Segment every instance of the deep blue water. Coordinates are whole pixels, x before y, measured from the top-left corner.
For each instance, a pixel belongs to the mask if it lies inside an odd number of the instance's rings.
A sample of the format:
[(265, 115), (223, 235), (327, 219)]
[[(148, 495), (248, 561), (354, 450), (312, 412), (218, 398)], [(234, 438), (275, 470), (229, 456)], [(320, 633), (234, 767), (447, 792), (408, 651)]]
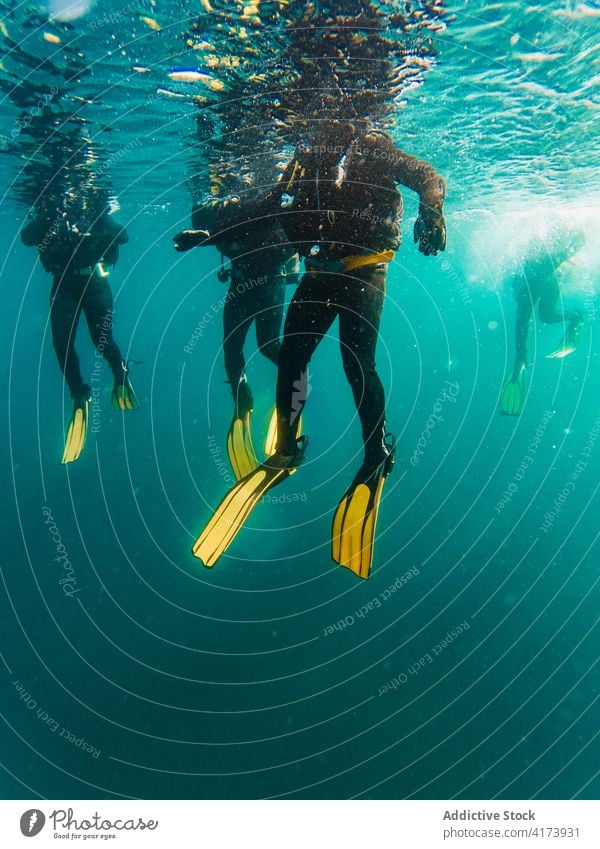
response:
[[(435, 258), (418, 255), (410, 237), (418, 200), (405, 189), (405, 242), (391, 267), (377, 360), (387, 395), (388, 425), (399, 437), (396, 467), (383, 493), (373, 574), (363, 583), (330, 561), (331, 514), (360, 461), (360, 430), (341, 366), (335, 326), (313, 359), (304, 426), (311, 444), (304, 466), (261, 507), (213, 571), (202, 569), (189, 547), (225, 492), (225, 436), (231, 415), (229, 388), (224, 382), (218, 253), (212, 249), (179, 256), (171, 248), (171, 236), (188, 223), (187, 148), (193, 115), (187, 102), (152, 100), (143, 112), (143, 75), (126, 85), (137, 41), (155, 92), (163, 67), (175, 65), (156, 33), (125, 14), (109, 27), (90, 26), (114, 4), (99, 4), (69, 32), (95, 70), (89, 83), (105, 94), (86, 131), (105, 143), (111, 181), (130, 238), (110, 279), (116, 301), (115, 335), (129, 356), (141, 411), (124, 417), (110, 409), (110, 374), (106, 368), (100, 423), (77, 464), (59, 464), (70, 401), (54, 359), (47, 320), (48, 276), (17, 236), (29, 208), (16, 196), (22, 165), (16, 144), (2, 159), (6, 190), (1, 208), (3, 329), (0, 339), (5, 500), (2, 515), (0, 794), (4, 797), (91, 798), (598, 798), (598, 486), (600, 422), (598, 340), (598, 103), (593, 101), (591, 48), (600, 10), (596, 4), (476, 3), (446, 4), (456, 18), (439, 37), (437, 62), (400, 111), (395, 132), (401, 146), (431, 161), (448, 180), (448, 252)], [(588, 241), (564, 283), (564, 295), (587, 311), (580, 349), (563, 361), (545, 358), (561, 339), (560, 327), (533, 326), (526, 406), (519, 419), (498, 415), (499, 392), (512, 362), (514, 306), (508, 280), (533, 243), (551, 244), (551, 222), (580, 224)], [(273, 400), (275, 370), (248, 339), (248, 369), (255, 395), (255, 439), (261, 444)], [(27, 9), (3, 19), (13, 39), (25, 46), (46, 24), (27, 29)], [(50, 514), (73, 567), (68, 584), (47, 520)], [(186, 4), (157, 7), (157, 20), (181, 24)], [(190, 355), (184, 350), (195, 327), (209, 311), (203, 338)], [(82, 331), (77, 346), (90, 369), (94, 353)], [(105, 53), (109, 32), (128, 55)], [(13, 56), (4, 59), (8, 80), (19, 63)], [(442, 420), (427, 428), (437, 403)], [(113, 133), (100, 134), (110, 112)], [(425, 430), (426, 449), (414, 454)]]

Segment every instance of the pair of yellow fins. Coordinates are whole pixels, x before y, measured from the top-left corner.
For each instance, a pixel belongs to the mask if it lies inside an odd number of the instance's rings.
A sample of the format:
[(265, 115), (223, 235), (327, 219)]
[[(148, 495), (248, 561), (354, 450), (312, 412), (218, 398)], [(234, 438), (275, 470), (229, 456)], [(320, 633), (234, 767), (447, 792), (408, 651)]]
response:
[[(519, 416), (523, 410), (525, 398), (525, 364), (516, 365), (511, 375), (504, 384), (501, 396), (500, 411), (503, 415)], [(577, 322), (567, 329), (563, 343), (555, 350), (547, 355), (547, 359), (562, 359), (575, 352), (579, 344), (582, 322)]]
[[(271, 418), (266, 446), (267, 459), (261, 464), (257, 462), (250, 433), (250, 412), (242, 419), (234, 419), (229, 432), (227, 444), (229, 457), (238, 481), (225, 496), (193, 546), (193, 554), (208, 568), (212, 568), (234, 540), (251, 513), (269, 491), (294, 473), (303, 460), (308, 441), (304, 436), (300, 437), (296, 454), (288, 456), (275, 453), (277, 423), (275, 413)], [(393, 465), (395, 454), (395, 442), (387, 447), (387, 456), (378, 468), (366, 475), (357, 477), (342, 498), (335, 512), (332, 529), (332, 557), (335, 562), (349, 569), (360, 578), (368, 578), (373, 560), (373, 550), (379, 506), (385, 480)]]
[[(248, 410), (245, 414), (234, 418), (231, 424), (227, 437), (227, 453), (237, 481), (239, 481), (255, 470), (259, 465), (253, 443), (251, 429), (251, 416), (252, 410)], [(265, 445), (265, 454), (268, 458), (276, 453), (277, 431), (277, 420), (276, 409), (274, 408), (270, 418)], [(300, 431), (302, 426), (300, 421)]]
[[(91, 400), (89, 392), (85, 392), (74, 398), (73, 409), (67, 430), (62, 461), (62, 465), (78, 460), (84, 448), (88, 430), (89, 405)], [(111, 396), (111, 404), (114, 410), (122, 411), (139, 409), (139, 404), (129, 379), (125, 377), (123, 382), (115, 383)]]

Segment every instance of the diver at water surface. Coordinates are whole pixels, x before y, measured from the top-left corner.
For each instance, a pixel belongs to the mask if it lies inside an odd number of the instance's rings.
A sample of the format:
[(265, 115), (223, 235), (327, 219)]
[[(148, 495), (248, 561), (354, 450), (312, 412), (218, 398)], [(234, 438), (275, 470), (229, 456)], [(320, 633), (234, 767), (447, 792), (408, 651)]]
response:
[[(244, 345), (250, 328), (254, 323), (258, 348), (265, 357), (277, 366), (280, 348), (286, 283), (296, 281), (294, 253), (283, 231), (276, 221), (266, 222), (256, 217), (253, 203), (241, 201), (238, 197), (229, 201), (220, 201), (194, 207), (192, 213), (192, 231), (184, 231), (175, 237), (175, 248), (180, 252), (199, 245), (216, 247), (230, 262), (229, 270), (223, 264), (218, 276), (222, 283), (229, 281), (229, 289), (224, 301), (223, 318), (225, 371), (233, 394), (234, 412), (227, 439), (227, 452), (237, 480), (241, 480), (259, 465), (252, 441), (251, 422), (254, 400), (245, 371)], [(274, 431), (275, 418), (269, 430)]]
[(536, 305), (540, 321), (545, 324), (565, 324), (564, 340), (547, 358), (563, 358), (574, 352), (578, 346), (583, 320), (583, 311), (576, 309), (566, 310), (563, 305), (559, 282), (561, 266), (570, 261), (583, 246), (585, 239), (581, 232), (568, 231), (561, 235), (558, 248), (553, 251), (544, 246), (526, 258), (522, 272), (513, 278), (513, 292), (516, 304), (515, 339), (516, 353), (512, 371), (503, 388), (500, 408), (501, 414), (517, 416), (522, 412), (525, 398), (524, 376), (528, 361), (527, 345), (530, 325)]
[(120, 245), (128, 241), (126, 230), (114, 222), (106, 210), (96, 214), (86, 213), (85, 219), (65, 210), (57, 212), (42, 200), (31, 220), (21, 230), (21, 241), (28, 246), (36, 246), (42, 265), (53, 277), (50, 299), (50, 320), (55, 353), (73, 399), (73, 411), (67, 433), (62, 463), (78, 460), (85, 444), (91, 388), (83, 379), (78, 355), (75, 349), (75, 337), (81, 313), (85, 316), (91, 340), (110, 366), (114, 379), (111, 399), (113, 408), (119, 410), (138, 409), (138, 403), (129, 380), (127, 366), (112, 334), (113, 299), (108, 280), (108, 267), (117, 261)]
[(297, 390), (303, 383), (312, 354), (335, 319), (339, 318), (342, 361), (360, 419), (364, 446), (364, 462), (334, 514), (332, 558), (362, 577), (369, 577), (376, 519), (383, 483), (394, 460), (394, 438), (386, 435), (384, 390), (376, 370), (375, 355), (388, 267), (399, 247), (402, 199), (397, 187), (398, 182), (419, 193), (420, 207), (413, 234), (421, 252), (428, 256), (445, 249), (446, 233), (443, 209), (445, 182), (430, 165), (400, 150), (386, 132), (362, 130), (347, 122), (323, 122), (323, 130), (309, 143), (300, 145), (284, 171), (277, 190), (265, 199), (260, 213), (269, 218), (277, 214), (288, 238), (305, 259), (306, 271), (288, 309), (280, 355), (277, 388), (278, 452), (229, 492), (194, 546), (194, 554), (208, 566), (214, 565), (265, 493), (296, 470), (303, 457), (306, 440), (298, 438), (299, 415), (306, 399)]

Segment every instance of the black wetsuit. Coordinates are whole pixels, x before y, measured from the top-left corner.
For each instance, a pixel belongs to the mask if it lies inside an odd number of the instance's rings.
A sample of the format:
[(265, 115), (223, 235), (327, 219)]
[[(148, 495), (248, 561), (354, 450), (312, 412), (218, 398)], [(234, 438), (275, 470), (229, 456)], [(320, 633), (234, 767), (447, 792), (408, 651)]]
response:
[(350, 271), (338, 271), (335, 264), (345, 258), (396, 250), (399, 246), (402, 199), (396, 184), (401, 183), (418, 192), (427, 214), (441, 215), (445, 184), (431, 166), (399, 150), (385, 133), (366, 133), (344, 149), (334, 145), (299, 149), (282, 176), (278, 191), (282, 225), (290, 240), (307, 260), (308, 268), (291, 302), (286, 318), (277, 385), (278, 431), (278, 452), (285, 454), (294, 453), (299, 416), (306, 399), (298, 388), (305, 384), (308, 364), (317, 346), (335, 319), (339, 316), (341, 353), (345, 373), (351, 387), (361, 424), (365, 451), (365, 469), (377, 466), (385, 455), (385, 401), (384, 390), (376, 369), (375, 353), (384, 298), (388, 262), (378, 262)]
[(113, 265), (118, 258), (118, 246), (128, 241), (127, 232), (106, 216), (100, 217), (91, 228), (90, 235), (74, 232), (64, 219), (60, 221), (41, 216), (29, 222), (21, 232), (22, 242), (28, 246), (37, 246), (41, 262), (45, 270), (54, 275), (50, 298), (50, 314), (53, 344), (58, 362), (73, 397), (89, 394), (90, 389), (83, 379), (78, 356), (74, 346), (78, 323), (82, 311), (85, 316), (92, 342), (107, 361), (116, 379), (121, 381), (124, 373), (121, 352), (113, 337), (113, 299), (107, 277), (103, 276), (96, 267), (98, 263)]
[[(240, 221), (240, 205), (234, 204), (228, 205), (218, 204), (214, 206), (193, 207), (192, 216), (193, 228), (206, 230), (210, 234), (204, 244), (216, 246), (223, 256), (230, 260), (231, 267), (224, 275), (231, 281), (225, 301), (223, 319), (225, 368), (236, 406), (236, 416), (241, 417), (253, 406), (252, 396), (245, 374), (245, 359), (243, 349), (250, 327), (254, 322), (258, 348), (265, 357), (277, 366), (281, 342), (281, 332), (285, 299), (285, 284), (293, 277), (286, 275), (286, 265), (294, 253), (281, 227), (275, 222), (254, 221), (249, 208), (247, 220)], [(236, 225), (228, 225), (230, 217), (235, 217)]]

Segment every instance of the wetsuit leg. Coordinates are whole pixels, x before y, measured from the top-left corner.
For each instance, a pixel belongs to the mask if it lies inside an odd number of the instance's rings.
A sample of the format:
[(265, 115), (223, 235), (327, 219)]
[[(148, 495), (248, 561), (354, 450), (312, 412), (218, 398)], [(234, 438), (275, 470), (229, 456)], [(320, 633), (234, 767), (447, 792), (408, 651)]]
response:
[(91, 339), (94, 345), (108, 363), (115, 378), (120, 379), (123, 373), (123, 360), (121, 352), (113, 337), (114, 304), (111, 290), (107, 279), (95, 273), (85, 283), (85, 289), (82, 304)]
[(284, 329), (284, 335), (279, 356), (279, 366), (277, 384), (277, 397), (278, 435), (277, 452), (288, 455), (295, 453), (297, 432), (300, 417), (306, 401), (307, 389), (307, 367), (317, 346), (337, 316), (339, 308), (335, 296), (335, 276), (304, 274), (287, 311)]
[(271, 274), (266, 276), (266, 282), (257, 290), (256, 305), (256, 335), (258, 348), (264, 356), (278, 366), (279, 355), (281, 344), (281, 334), (285, 297), (285, 283), (281, 277)]
[(546, 279), (540, 294), (538, 313), (541, 322), (545, 324), (565, 323), (566, 324), (578, 324), (582, 319), (584, 314), (579, 310), (565, 310), (561, 302), (561, 295), (559, 286), (555, 274)]
[(387, 263), (380, 263), (360, 269), (347, 276), (339, 277), (342, 285), (336, 288), (342, 307), (340, 311), (340, 345), (344, 370), (352, 391), (361, 425), (365, 452), (365, 466), (376, 468), (387, 454), (384, 446), (385, 428), (385, 395), (383, 386), (376, 369), (376, 350), (386, 285)]
[(535, 297), (531, 291), (526, 277), (519, 277), (514, 282), (513, 287), (513, 291), (516, 303), (515, 344), (516, 349), (514, 366), (515, 370), (519, 370), (527, 364), (527, 344), (530, 322), (534, 307)]
[(252, 291), (244, 289), (245, 275), (234, 267), (234, 270), (223, 313), (223, 322), (224, 338), (223, 345), (226, 375), (231, 387), (234, 403), (236, 407), (236, 416), (242, 418), (253, 405), (252, 394), (244, 376), (245, 366), (245, 359), (243, 349), (247, 335), (253, 320), (254, 307)]
[(70, 277), (54, 277), (50, 300), (50, 316), (53, 344), (58, 363), (63, 373), (73, 398), (89, 392), (89, 388), (84, 382), (82, 377), (79, 358), (75, 350), (74, 344), (81, 310), (81, 292)]

